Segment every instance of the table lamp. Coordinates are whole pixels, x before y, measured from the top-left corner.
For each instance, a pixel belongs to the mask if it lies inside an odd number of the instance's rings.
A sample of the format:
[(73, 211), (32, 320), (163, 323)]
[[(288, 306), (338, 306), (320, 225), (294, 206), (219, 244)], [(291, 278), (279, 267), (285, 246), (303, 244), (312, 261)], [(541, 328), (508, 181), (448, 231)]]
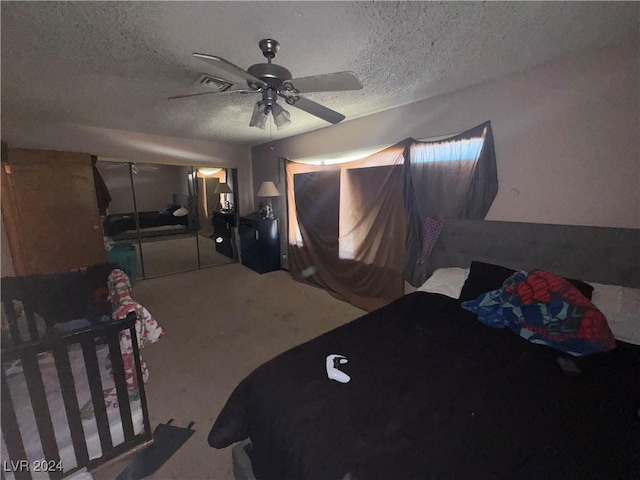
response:
[(214, 191), (215, 194), (220, 194), (218, 195), (224, 194), (225, 196), (224, 206), (223, 210), (227, 211), (231, 210), (231, 206), (229, 201), (227, 195), (233, 192), (228, 183), (218, 183)]
[(271, 198), (280, 196), (280, 193), (273, 181), (264, 181), (261, 185), (257, 193), (257, 197), (267, 198), (267, 205), (266, 205), (264, 217), (268, 219), (274, 219), (273, 208)]

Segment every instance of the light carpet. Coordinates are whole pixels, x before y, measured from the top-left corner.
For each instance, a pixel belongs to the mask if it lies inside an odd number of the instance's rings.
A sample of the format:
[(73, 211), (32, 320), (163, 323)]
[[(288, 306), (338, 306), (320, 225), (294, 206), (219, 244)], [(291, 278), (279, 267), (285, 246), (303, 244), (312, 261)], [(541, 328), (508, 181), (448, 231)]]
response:
[[(242, 379), (261, 364), (282, 352), (363, 315), (362, 310), (333, 298), (324, 291), (294, 281), (286, 271), (279, 271), (260, 275), (237, 263), (219, 267), (141, 281), (133, 288), (133, 297), (149, 309), (166, 331), (166, 335), (157, 343), (143, 348), (142, 354), (150, 369), (150, 379), (146, 385), (152, 428), (172, 418), (181, 426), (195, 420), (195, 435), (150, 479), (202, 479), (233, 480), (231, 448), (217, 450), (208, 446), (206, 438), (213, 422), (233, 390)], [(125, 460), (92, 473), (97, 480), (113, 479), (127, 465)]]
[[(159, 237), (152, 239), (144, 239), (142, 245), (145, 273), (147, 278), (184, 272), (198, 269), (198, 253), (195, 236), (186, 235), (174, 237)], [(204, 267), (225, 265), (236, 261), (215, 251), (215, 242), (207, 237), (199, 236), (200, 265)], [(139, 251), (139, 244), (134, 243), (137, 254), (137, 278), (142, 279), (141, 261)]]

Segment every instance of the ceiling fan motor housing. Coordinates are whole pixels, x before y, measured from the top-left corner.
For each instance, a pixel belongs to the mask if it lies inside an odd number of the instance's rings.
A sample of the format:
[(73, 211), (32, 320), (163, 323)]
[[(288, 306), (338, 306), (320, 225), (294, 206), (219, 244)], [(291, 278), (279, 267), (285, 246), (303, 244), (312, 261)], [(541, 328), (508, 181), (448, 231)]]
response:
[[(266, 83), (269, 89), (273, 89), (279, 91), (284, 81), (292, 79), (290, 71), (279, 65), (270, 62), (278, 53), (280, 45), (276, 40), (270, 39), (263, 39), (259, 42), (259, 46), (268, 63), (256, 64), (249, 67), (247, 71), (249, 74), (262, 80)], [(267, 103), (267, 99), (263, 93), (263, 98), (268, 105), (275, 103), (277, 96), (275, 92), (270, 103)], [(249, 83), (250, 88), (254, 87)]]
[(276, 64), (255, 64), (248, 68), (248, 73), (264, 81), (270, 88), (279, 88), (283, 82), (292, 78), (292, 75), (288, 69)]
[(262, 100), (264, 104), (268, 107), (272, 107), (277, 101), (277, 93), (276, 89), (272, 88), (268, 88), (263, 90), (262, 95)]
[(270, 39), (264, 39), (259, 42), (259, 46), (264, 56), (269, 59), (275, 58), (279, 50), (280, 45), (276, 40)]

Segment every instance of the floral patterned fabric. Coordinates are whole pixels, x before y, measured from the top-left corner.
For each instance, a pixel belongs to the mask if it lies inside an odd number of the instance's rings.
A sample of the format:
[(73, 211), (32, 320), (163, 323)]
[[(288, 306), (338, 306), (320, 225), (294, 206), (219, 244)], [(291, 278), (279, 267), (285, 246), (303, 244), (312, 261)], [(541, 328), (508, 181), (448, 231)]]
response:
[[(131, 298), (131, 287), (129, 279), (126, 273), (119, 269), (115, 269), (109, 274), (108, 281), (109, 302), (111, 303), (112, 316), (114, 320), (126, 317), (131, 311), (136, 313), (135, 327), (138, 346), (140, 348), (149, 343), (156, 343), (165, 333), (156, 320), (145, 307)], [(131, 334), (129, 329), (120, 332), (120, 346), (128, 392), (129, 400), (133, 401), (139, 399), (137, 376)], [(112, 387), (103, 391), (106, 408), (119, 408), (116, 388)], [(90, 401), (81, 407), (81, 415), (84, 420), (94, 416), (93, 403)], [(140, 355), (143, 383), (147, 382), (149, 375), (148, 367)], [(111, 357), (107, 356), (104, 367), (113, 375)]]
[[(142, 348), (147, 344), (156, 342), (164, 335), (164, 331), (146, 308), (131, 298), (131, 287), (129, 279), (126, 273), (118, 268), (110, 273), (108, 280), (109, 297), (112, 307), (112, 319), (125, 318), (131, 312), (135, 312), (137, 317), (135, 325), (138, 347)], [(120, 346), (128, 389), (132, 391), (137, 389), (137, 381), (131, 335), (129, 330), (123, 330), (120, 335)], [(144, 382), (148, 381), (149, 371), (140, 354), (140, 359)]]
[(478, 319), (487, 325), (497, 328), (508, 327), (529, 341), (549, 346), (577, 356), (607, 351), (615, 348), (616, 342), (604, 316), (582, 293), (565, 279), (551, 273), (540, 270), (534, 270), (529, 273), (522, 271), (516, 272), (505, 281), (502, 288), (484, 293), (474, 300), (461, 303), (462, 308), (478, 314)]
[[(140, 348), (149, 343), (154, 343), (160, 339), (164, 334), (164, 332), (155, 319), (146, 308), (136, 301), (131, 298), (131, 286), (127, 275), (123, 270), (116, 269), (111, 272), (108, 280), (109, 296), (112, 306), (112, 315), (113, 319), (124, 318), (132, 311), (136, 312), (137, 319), (136, 324), (136, 331), (138, 342)], [(128, 330), (121, 335), (121, 348), (123, 353), (132, 353), (131, 337)]]

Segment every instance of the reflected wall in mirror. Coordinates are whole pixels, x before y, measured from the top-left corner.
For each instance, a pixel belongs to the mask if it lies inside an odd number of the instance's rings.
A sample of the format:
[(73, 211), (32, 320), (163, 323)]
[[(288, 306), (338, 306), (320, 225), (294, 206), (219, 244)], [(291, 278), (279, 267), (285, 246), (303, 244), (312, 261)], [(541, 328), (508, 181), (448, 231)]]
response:
[(103, 235), (107, 252), (108, 261), (115, 264), (127, 273), (132, 283), (144, 276), (140, 256), (135, 200), (133, 193), (132, 174), (132, 164), (123, 162), (99, 160), (95, 165), (102, 177), (107, 190), (109, 199), (107, 203), (106, 212), (102, 219)]
[(104, 233), (110, 246), (108, 259), (122, 268), (132, 277), (139, 279), (198, 269), (197, 246), (195, 236), (195, 214), (189, 212), (194, 204), (189, 186), (191, 167), (134, 163), (98, 162), (98, 166), (112, 198), (103, 225)]
[(111, 197), (106, 215), (103, 219), (103, 229), (108, 249), (108, 259), (126, 271), (132, 279), (149, 278), (192, 270), (209, 266), (222, 265), (237, 261), (236, 235), (237, 173), (235, 169), (135, 163), (101, 159), (97, 164)]
[(200, 167), (195, 170), (195, 188), (197, 192), (198, 205), (197, 207), (199, 224), (198, 237), (201, 267), (222, 265), (237, 261), (236, 234), (237, 216), (236, 210), (237, 200), (237, 171), (232, 169)]
[(185, 166), (139, 164), (132, 164), (134, 193), (138, 215), (140, 237), (138, 246), (139, 258), (144, 274), (144, 278), (148, 278), (198, 269), (197, 236), (197, 219), (195, 195), (192, 183), (192, 167)]

